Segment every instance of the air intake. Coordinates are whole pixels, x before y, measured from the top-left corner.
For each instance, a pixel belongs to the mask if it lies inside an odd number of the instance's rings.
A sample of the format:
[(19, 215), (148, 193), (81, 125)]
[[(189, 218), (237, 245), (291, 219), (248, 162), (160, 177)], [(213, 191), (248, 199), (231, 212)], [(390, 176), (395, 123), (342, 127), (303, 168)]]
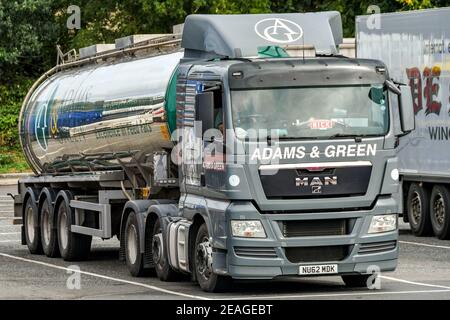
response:
[(308, 220), (302, 221), (296, 220), (292, 221), (288, 220), (282, 222), (282, 230), (284, 237), (300, 237), (323, 236), (333, 236), (346, 235), (349, 233), (347, 225), (347, 219), (323, 219), (319, 220)]
[(395, 241), (385, 241), (383, 242), (377, 242), (371, 243), (361, 244), (359, 249), (358, 254), (367, 254), (380, 253), (382, 252), (394, 250), (397, 246), (397, 242)]
[(274, 248), (258, 247), (234, 247), (235, 254), (238, 256), (244, 257), (257, 258), (277, 258), (278, 256)]
[(293, 263), (306, 262), (328, 262), (339, 261), (343, 260), (347, 256), (350, 251), (351, 246), (343, 245), (338, 246), (330, 246), (308, 247), (289, 247), (285, 248), (285, 253), (288, 260)]

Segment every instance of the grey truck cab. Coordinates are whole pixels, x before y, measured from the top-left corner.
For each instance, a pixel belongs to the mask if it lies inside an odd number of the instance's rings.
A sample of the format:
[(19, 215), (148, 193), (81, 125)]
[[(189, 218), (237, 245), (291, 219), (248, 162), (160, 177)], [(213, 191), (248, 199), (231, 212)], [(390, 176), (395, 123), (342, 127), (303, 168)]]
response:
[[(168, 261), (174, 269), (193, 273), (204, 290), (218, 290), (226, 281), (227, 277), (238, 279), (270, 279), (281, 276), (340, 274), (348, 285), (366, 286), (367, 279), (373, 272), (394, 270), (397, 264), (398, 250), (397, 214), (401, 211), (401, 196), (397, 167), (396, 148), (399, 136), (412, 130), (409, 96), (391, 82), (385, 65), (381, 61), (347, 58), (339, 55), (336, 48), (342, 39), (340, 15), (331, 11), (327, 13), (230, 16), (189, 16), (185, 23), (182, 45), (185, 49), (185, 58), (179, 67), (177, 77), (177, 117), (181, 162), (179, 174), (181, 195), (176, 219), (167, 224)], [(288, 52), (297, 52), (297, 57), (290, 57)]]

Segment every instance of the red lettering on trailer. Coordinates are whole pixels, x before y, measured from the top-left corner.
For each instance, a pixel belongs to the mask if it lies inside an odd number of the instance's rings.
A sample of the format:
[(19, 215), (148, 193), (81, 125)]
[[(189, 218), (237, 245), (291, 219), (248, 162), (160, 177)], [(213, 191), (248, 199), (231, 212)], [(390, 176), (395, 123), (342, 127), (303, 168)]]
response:
[(438, 115), (440, 114), (441, 107), (441, 103), (433, 99), (438, 95), (439, 89), (439, 84), (434, 82), (439, 80), (439, 77), (441, 73), (441, 70), (439, 66), (435, 66), (431, 69), (427, 67), (423, 70), (423, 75), (425, 79), (424, 97), (426, 98), (426, 112), (425, 110), (426, 115), (431, 114), (429, 113), (434, 113)]

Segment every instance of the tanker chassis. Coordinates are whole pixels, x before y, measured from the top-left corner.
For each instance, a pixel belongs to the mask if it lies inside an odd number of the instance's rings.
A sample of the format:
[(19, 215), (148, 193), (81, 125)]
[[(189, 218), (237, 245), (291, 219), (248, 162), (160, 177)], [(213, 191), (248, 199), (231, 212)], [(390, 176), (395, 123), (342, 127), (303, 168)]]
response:
[(410, 87), (391, 82), (385, 65), (381, 61), (345, 58), (337, 53), (342, 39), (341, 19), (338, 12), (319, 13), (251, 15), (194, 15), (187, 17), (182, 35), (136, 36), (116, 40), (116, 45), (98, 45), (81, 50), (79, 59), (60, 63), (37, 81), (24, 101), (18, 126), (24, 154), (36, 174), (19, 181), (19, 194), (16, 198), (16, 213), (23, 217), (22, 240), (33, 254), (43, 253), (70, 261), (85, 259), (89, 253), (93, 236), (105, 239), (117, 236), (120, 241), (120, 259), (125, 260), (132, 275), (141, 276), (153, 269), (162, 281), (172, 280), (177, 272), (189, 274), (206, 291), (226, 290), (232, 279), (270, 279), (281, 276), (341, 275), (348, 286), (366, 286), (372, 272), (395, 270), (398, 254), (397, 214), (402, 211), (396, 152), (398, 139), (414, 128)]

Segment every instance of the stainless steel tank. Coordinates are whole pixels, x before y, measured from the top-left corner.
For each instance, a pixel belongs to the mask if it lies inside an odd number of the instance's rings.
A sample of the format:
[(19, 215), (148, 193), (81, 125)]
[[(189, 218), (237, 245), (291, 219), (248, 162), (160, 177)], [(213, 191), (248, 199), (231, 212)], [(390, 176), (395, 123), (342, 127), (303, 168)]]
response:
[(136, 157), (172, 146), (164, 102), (167, 86), (180, 60), (183, 56), (182, 51), (169, 54), (139, 59), (131, 59), (102, 64), (93, 64), (58, 72), (43, 82), (30, 94), (21, 111), (19, 127), (19, 134), (26, 158), (36, 173), (49, 172), (68, 166), (80, 168), (92, 166), (100, 168), (107, 168), (109, 163), (117, 163), (116, 158)]

